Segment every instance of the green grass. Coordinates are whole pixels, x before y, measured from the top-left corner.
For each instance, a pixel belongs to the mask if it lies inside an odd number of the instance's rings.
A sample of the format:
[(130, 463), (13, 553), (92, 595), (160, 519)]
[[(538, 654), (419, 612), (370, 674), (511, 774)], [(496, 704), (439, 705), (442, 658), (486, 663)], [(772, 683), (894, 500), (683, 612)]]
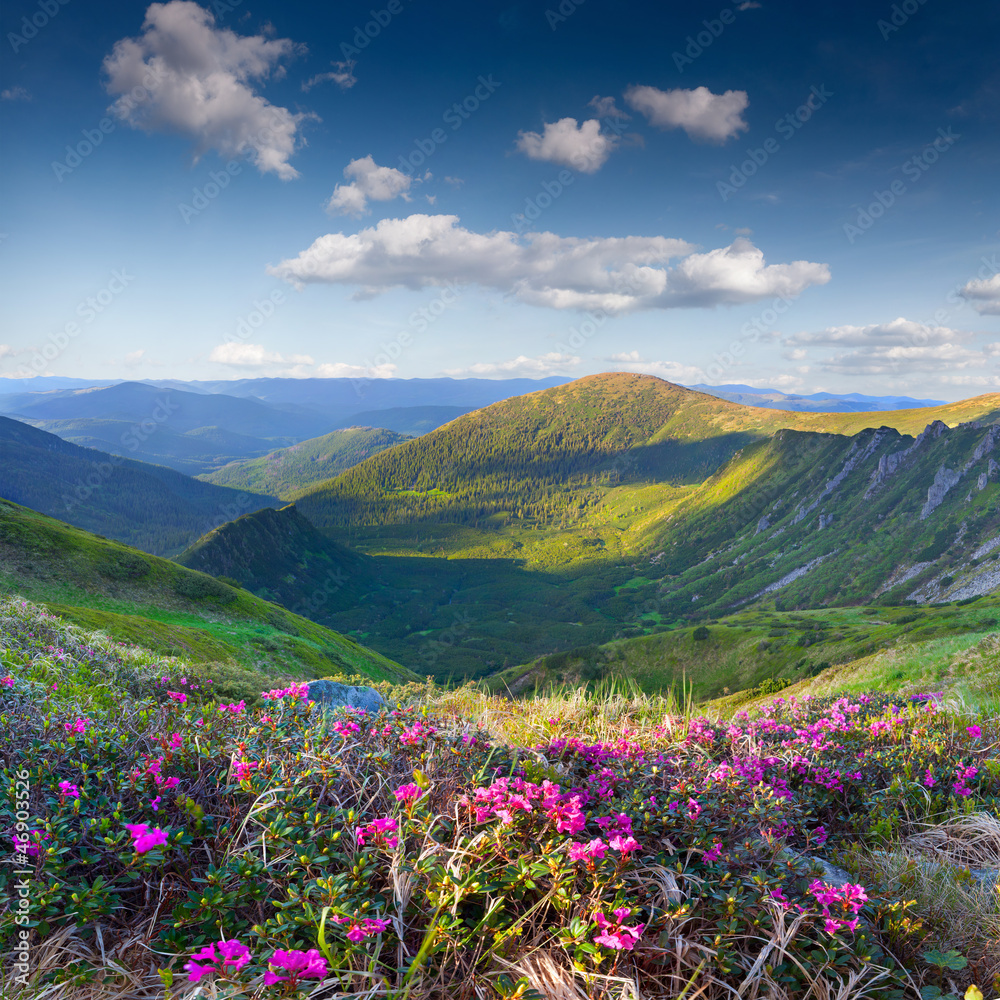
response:
[(180, 650), (199, 662), (226, 661), (250, 667), (318, 676), (335, 670), (351, 674), (364, 674), (380, 680), (411, 678), (415, 675), (393, 661), (318, 623), (208, 576), (102, 538), (5, 501), (0, 503), (0, 593), (16, 594), (57, 607), (68, 618), (136, 643), (149, 638), (159, 650)]

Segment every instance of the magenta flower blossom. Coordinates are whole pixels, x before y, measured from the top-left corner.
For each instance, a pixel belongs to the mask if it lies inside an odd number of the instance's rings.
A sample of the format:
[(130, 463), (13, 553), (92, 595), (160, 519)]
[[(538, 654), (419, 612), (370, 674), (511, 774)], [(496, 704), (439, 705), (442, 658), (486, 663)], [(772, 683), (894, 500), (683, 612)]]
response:
[(153, 799), (151, 800), (150, 805), (153, 811), (158, 811), (159, 805), (162, 800), (162, 796), (158, 795)]
[(234, 761), (233, 766), (234, 776), (239, 783), (244, 780), (248, 780), (252, 771), (261, 765), (257, 762), (238, 762)]
[(399, 801), (408, 804), (415, 801), (424, 794), (424, 790), (418, 785), (414, 783), (409, 783), (401, 786), (393, 792), (394, 797)]
[(568, 850), (569, 855), (572, 861), (590, 861), (604, 857), (608, 845), (600, 838), (595, 838), (586, 843), (582, 843), (570, 842)]
[(703, 860), (707, 862), (713, 862), (718, 860), (722, 853), (723, 845), (720, 843), (715, 843), (712, 847), (703, 853)]
[(353, 943), (358, 943), (370, 935), (383, 933), (389, 925), (389, 920), (374, 918), (364, 918), (360, 919), (347, 917), (339, 917), (334, 915), (331, 919), (338, 924), (350, 924), (345, 936)]
[(168, 691), (168, 697), (182, 704), (187, 701), (187, 697), (186, 693), (179, 692)]
[[(273, 985), (280, 982), (303, 979), (324, 979), (329, 971), (328, 963), (316, 948), (307, 951), (291, 950), (275, 950), (271, 959), (263, 980), (266, 985)], [(270, 966), (286, 971), (290, 975), (282, 976), (272, 971)]]
[(593, 919), (601, 929), (601, 933), (593, 938), (594, 943), (617, 950), (632, 950), (645, 928), (645, 924), (640, 924), (630, 927), (624, 925), (624, 921), (630, 917), (632, 911), (627, 906), (613, 910), (614, 921), (607, 918), (604, 913), (600, 912), (595, 913)]
[(376, 845), (380, 845), (392, 850), (398, 845), (398, 837), (392, 834), (397, 828), (397, 819), (390, 817), (383, 817), (375, 820), (367, 825), (356, 827), (356, 837), (358, 846), (362, 848), (366, 843), (368, 838), (372, 838)]
[[(198, 982), (204, 975), (236, 973), (250, 961), (251, 955), (250, 949), (235, 939), (210, 944), (193, 954), (191, 958), (184, 966), (185, 971), (189, 972), (189, 982)], [(198, 965), (199, 960), (209, 964)]]
[(79, 798), (79, 790), (78, 786), (67, 781), (61, 781), (58, 786), (62, 795), (71, 798)]
[(14, 680), (13, 676), (8, 676), (0, 679), (0, 686), (14, 688)]
[(132, 837), (134, 849), (140, 854), (145, 853), (154, 848), (167, 844), (167, 835), (165, 831), (159, 828), (151, 828), (146, 824), (124, 824)]
[(966, 731), (972, 738), (976, 739), (980, 738), (982, 734), (982, 728), (978, 725), (971, 725), (966, 727)]
[(79, 717), (74, 723), (64, 723), (64, 730), (69, 733), (85, 733), (88, 720)]
[(609, 840), (609, 846), (625, 855), (640, 849), (640, 844), (631, 836), (624, 836), (621, 834), (617, 834)]

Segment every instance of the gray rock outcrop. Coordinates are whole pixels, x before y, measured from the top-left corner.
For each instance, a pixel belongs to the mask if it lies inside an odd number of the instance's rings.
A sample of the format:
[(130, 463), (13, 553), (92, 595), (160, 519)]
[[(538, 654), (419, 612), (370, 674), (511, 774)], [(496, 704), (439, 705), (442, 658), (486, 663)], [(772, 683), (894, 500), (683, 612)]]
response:
[(381, 695), (373, 688), (366, 686), (349, 686), (336, 681), (326, 680), (319, 680), (308, 683), (308, 699), (316, 702), (318, 707), (326, 711), (332, 711), (344, 707), (349, 707), (363, 709), (374, 714), (387, 705)]

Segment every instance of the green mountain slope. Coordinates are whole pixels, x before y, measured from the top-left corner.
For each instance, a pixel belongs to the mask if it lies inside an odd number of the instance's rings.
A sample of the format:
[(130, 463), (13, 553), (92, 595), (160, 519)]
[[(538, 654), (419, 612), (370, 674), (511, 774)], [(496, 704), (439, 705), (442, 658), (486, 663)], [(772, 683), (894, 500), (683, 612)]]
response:
[(64, 618), (90, 628), (99, 628), (124, 641), (140, 643), (161, 653), (184, 655), (198, 662), (235, 664), (269, 673), (278, 671), (312, 677), (336, 673), (361, 674), (379, 680), (415, 676), (398, 664), (333, 631), (221, 581), (89, 533), (8, 501), (0, 501), (0, 590), (44, 604)]
[(787, 685), (798, 685), (797, 690), (819, 689), (825, 676), (845, 678), (875, 658), (882, 657), (881, 670), (867, 676), (858, 690), (874, 687), (889, 690), (913, 682), (917, 670), (933, 688), (946, 681), (951, 660), (1000, 630), (1000, 597), (990, 596), (942, 606), (893, 608), (853, 607), (792, 612), (752, 611), (710, 620), (705, 624), (548, 655), (527, 664), (501, 672), (490, 679), (492, 689), (519, 694), (546, 687), (614, 679), (635, 681), (642, 690), (685, 689), (697, 702), (741, 692), (741, 701), (753, 690), (772, 693)]
[[(935, 601), (986, 594), (1000, 584), (994, 557), (1000, 550), (1000, 497), (996, 459), (1000, 433), (986, 422), (1000, 415), (1000, 395), (924, 410), (871, 414), (800, 414), (745, 407), (647, 377), (611, 375), (592, 377), (473, 412), (422, 438), (381, 453), (328, 482), (298, 494), (294, 509), (331, 541), (346, 543), (385, 564), (381, 585), (420, 592), (409, 602), (417, 628), (401, 636), (396, 618), (331, 604), (318, 612), (325, 623), (358, 633), (391, 656), (403, 656), (442, 626), (444, 581), (454, 579), (454, 563), (496, 566), (493, 578), (474, 590), (461, 585), (448, 598), (447, 611), (464, 615), (463, 638), (441, 653), (434, 672), (464, 674), (478, 657), (477, 674), (500, 662), (527, 662), (540, 647), (558, 651), (677, 627), (750, 608), (793, 609), (874, 602)], [(419, 566), (428, 583), (410, 587), (401, 567), (408, 562)], [(230, 563), (206, 550), (199, 567), (217, 573)], [(253, 581), (264, 593), (279, 593), (266, 573)], [(295, 601), (294, 583), (287, 581), (281, 600)], [(904, 431), (919, 426), (917, 438), (883, 424), (891, 421)]]
[(68, 520), (75, 525), (158, 555), (174, 555), (208, 530), (243, 513), (276, 503), (273, 497), (200, 482), (174, 470), (81, 447), (15, 420), (0, 416), (0, 496), (49, 515)]
[(202, 481), (241, 490), (285, 498), (309, 485), (332, 478), (377, 453), (407, 440), (404, 435), (379, 427), (356, 426), (340, 430), (275, 451), (261, 458), (242, 460), (230, 463), (215, 471), (197, 476)]

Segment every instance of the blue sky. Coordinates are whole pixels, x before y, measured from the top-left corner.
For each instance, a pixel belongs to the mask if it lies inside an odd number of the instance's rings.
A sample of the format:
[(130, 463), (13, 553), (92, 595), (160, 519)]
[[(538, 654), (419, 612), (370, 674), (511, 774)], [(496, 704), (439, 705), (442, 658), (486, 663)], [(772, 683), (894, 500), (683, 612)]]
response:
[(1000, 11), (996, 3), (848, 3), (810, 8), (775, 1), (652, 5), (569, 0), (514, 4), (369, 0), (365, 3), (95, 3), (14, 0), (2, 16), (2, 311), (0, 376), (33, 373), (103, 378), (236, 378), (250, 376), (573, 376), (614, 369), (649, 372), (683, 383), (747, 383), (793, 391), (852, 391), (957, 398), (1000, 388), (1000, 68), (996, 60)]

